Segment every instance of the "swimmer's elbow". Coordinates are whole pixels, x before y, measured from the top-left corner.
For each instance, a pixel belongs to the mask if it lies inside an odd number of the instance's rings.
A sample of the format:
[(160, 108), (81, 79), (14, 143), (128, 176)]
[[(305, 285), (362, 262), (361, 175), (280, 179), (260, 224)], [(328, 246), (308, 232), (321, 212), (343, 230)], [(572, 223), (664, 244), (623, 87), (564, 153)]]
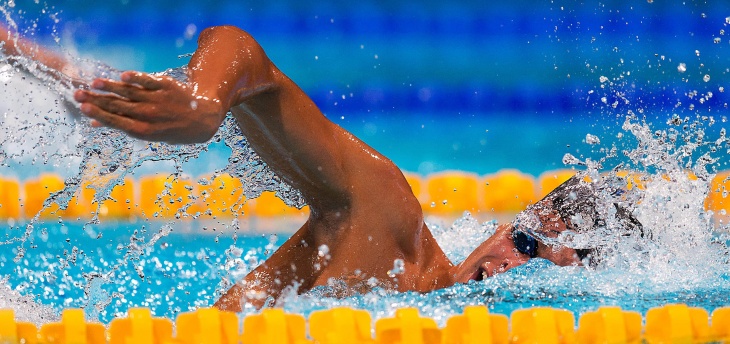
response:
[(230, 37), (240, 39), (244, 39), (253, 38), (250, 34), (242, 29), (232, 25), (223, 25), (219, 26), (215, 26), (209, 27), (203, 30), (200, 34), (198, 40), (199, 44), (210, 40), (222, 37)]
[(240, 59), (245, 58), (251, 60), (244, 65), (264, 66), (269, 67), (270, 62), (263, 49), (257, 41), (247, 32), (237, 27), (229, 25), (217, 26), (207, 28), (202, 31), (198, 39), (198, 49), (206, 50), (210, 47), (216, 47), (221, 48), (226, 51), (237, 52)]

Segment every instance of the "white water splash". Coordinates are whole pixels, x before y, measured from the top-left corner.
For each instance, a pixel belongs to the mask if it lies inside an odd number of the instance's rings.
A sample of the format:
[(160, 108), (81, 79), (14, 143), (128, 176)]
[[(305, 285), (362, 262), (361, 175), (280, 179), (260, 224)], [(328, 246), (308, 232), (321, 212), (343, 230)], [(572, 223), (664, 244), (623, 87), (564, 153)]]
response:
[(38, 303), (33, 297), (26, 295), (22, 295), (8, 286), (6, 279), (0, 279), (0, 309), (10, 309), (14, 310), (16, 321), (33, 323), (39, 325), (51, 322), (58, 321), (58, 316), (52, 308)]

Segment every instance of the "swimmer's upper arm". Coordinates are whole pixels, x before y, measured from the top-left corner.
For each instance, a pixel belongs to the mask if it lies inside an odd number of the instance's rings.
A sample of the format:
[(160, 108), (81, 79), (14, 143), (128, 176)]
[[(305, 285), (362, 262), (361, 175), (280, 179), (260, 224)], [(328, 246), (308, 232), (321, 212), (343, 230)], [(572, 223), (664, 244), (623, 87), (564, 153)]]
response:
[[(226, 26), (208, 29), (201, 33), (199, 49), (191, 62), (193, 72), (209, 70), (205, 74), (193, 75), (193, 79), (206, 78), (201, 82), (209, 89), (218, 91), (220, 97), (229, 105), (250, 145), (275, 172), (302, 192), (307, 202), (314, 212), (348, 211), (358, 199), (367, 202), (385, 201), (390, 197), (401, 197), (399, 193), (393, 193), (403, 188), (392, 186), (405, 184), (408, 194), (412, 195), (400, 171), (392, 162), (342, 128), (327, 119), (312, 100), (290, 79), (274, 66), (254, 39), (244, 31), (233, 27)], [(223, 61), (219, 56), (226, 56), (230, 61), (226, 70), (220, 67)], [(214, 69), (207, 66), (213, 61), (217, 61)], [(236, 55), (226, 51), (244, 52)]]

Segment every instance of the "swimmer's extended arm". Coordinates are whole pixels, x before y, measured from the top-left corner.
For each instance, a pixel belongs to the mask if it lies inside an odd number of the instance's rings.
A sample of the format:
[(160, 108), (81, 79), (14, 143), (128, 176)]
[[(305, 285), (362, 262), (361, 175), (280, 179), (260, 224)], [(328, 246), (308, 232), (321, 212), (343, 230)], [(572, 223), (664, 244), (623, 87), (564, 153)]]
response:
[(11, 58), (22, 55), (40, 62), (52, 70), (62, 73), (67, 64), (66, 59), (48, 49), (25, 39), (5, 26), (0, 23), (0, 45), (2, 45), (2, 52)]
[[(295, 283), (309, 289), (320, 276), (312, 269), (318, 246), (328, 244), (333, 254), (337, 251), (341, 233), (368, 233), (357, 237), (374, 236), (383, 249), (390, 247), (402, 253), (407, 262), (413, 260), (423, 222), (420, 206), (399, 169), (387, 159), (343, 129), (326, 119), (314, 103), (298, 86), (274, 66), (254, 39), (242, 30), (232, 27), (214, 27), (201, 32), (198, 48), (190, 62), (188, 83), (184, 84), (167, 77), (159, 77), (137, 72), (124, 72), (121, 81), (95, 80), (91, 88), (112, 93), (78, 90), (75, 95), (83, 113), (97, 121), (94, 125), (103, 125), (119, 129), (141, 139), (174, 143), (204, 142), (212, 137), (230, 108), (251, 146), (277, 174), (302, 192), (310, 208), (310, 220), (268, 260), (247, 277), (245, 281), (259, 281), (256, 286), (236, 286), (216, 304), (220, 307), (231, 310), (240, 309), (239, 299), (251, 289), (276, 298), (285, 287)], [(371, 263), (364, 257), (358, 257), (353, 265)], [(263, 279), (256, 276), (266, 275), (271, 277)]]

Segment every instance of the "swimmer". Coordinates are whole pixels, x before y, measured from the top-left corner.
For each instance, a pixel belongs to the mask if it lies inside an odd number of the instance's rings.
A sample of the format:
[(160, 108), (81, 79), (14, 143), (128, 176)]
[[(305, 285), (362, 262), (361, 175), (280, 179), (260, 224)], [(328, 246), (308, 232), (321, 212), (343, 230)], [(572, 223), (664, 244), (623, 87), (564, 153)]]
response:
[[(197, 48), (188, 65), (188, 79), (185, 84), (170, 77), (131, 71), (122, 73), (121, 80), (96, 79), (85, 89), (77, 90), (74, 95), (81, 112), (92, 119), (92, 126), (116, 128), (138, 139), (178, 144), (207, 142), (214, 135), (230, 110), (253, 150), (283, 179), (301, 192), (310, 208), (309, 218), (273, 255), (221, 296), (214, 306), (227, 311), (241, 311), (244, 304), (261, 307), (280, 297), (285, 289), (301, 293), (335, 280), (345, 283), (349, 290), (362, 291), (376, 286), (401, 291), (426, 292), (499, 274), (539, 256), (561, 266), (582, 265), (590, 251), (546, 244), (544, 238), (553, 237), (568, 229), (576, 229), (571, 216), (591, 211), (590, 184), (576, 176), (542, 200), (521, 213), (514, 222), (501, 225), (460, 264), (453, 264), (439, 246), (425, 223), (421, 207), (399, 168), (387, 158), (325, 117), (309, 97), (273, 64), (253, 37), (240, 29), (230, 26), (206, 28), (200, 35)], [(396, 261), (404, 263), (399, 274), (390, 273)]]

